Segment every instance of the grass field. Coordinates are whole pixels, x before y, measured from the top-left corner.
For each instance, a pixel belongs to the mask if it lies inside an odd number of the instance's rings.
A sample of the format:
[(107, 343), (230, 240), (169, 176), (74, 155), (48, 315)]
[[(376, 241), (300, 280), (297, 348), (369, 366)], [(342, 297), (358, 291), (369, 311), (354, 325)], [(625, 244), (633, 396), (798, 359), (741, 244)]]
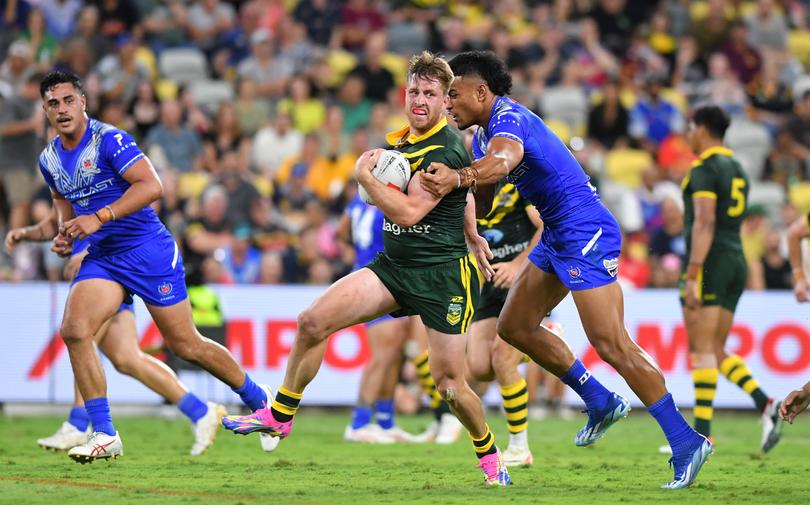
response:
[[(786, 429), (782, 443), (766, 458), (758, 454), (759, 425), (754, 415), (720, 414), (714, 427), (718, 450), (703, 470), (697, 485), (686, 491), (663, 491), (657, 487), (672, 477), (666, 458), (655, 450), (664, 440), (655, 422), (644, 411), (635, 411), (592, 449), (574, 448), (572, 438), (586, 417), (574, 421), (546, 420), (530, 424), (530, 439), (536, 463), (532, 469), (512, 469), (513, 486), (506, 488), (485, 488), (468, 440), (462, 439), (452, 446), (418, 445), (374, 446), (345, 444), (341, 437), (349, 414), (303, 410), (292, 435), (272, 454), (261, 453), (255, 436), (243, 437), (221, 431), (214, 447), (201, 457), (191, 458), (187, 454), (192, 438), (186, 421), (123, 416), (116, 421), (125, 443), (125, 456), (117, 461), (78, 465), (69, 460), (64, 453), (49, 453), (35, 446), (35, 438), (49, 434), (64, 420), (57, 417), (0, 417), (0, 504), (132, 503), (196, 503), (354, 504), (422, 503), (441, 504), (516, 503), (590, 504), (615, 503), (807, 503), (807, 484), (810, 480), (810, 412)], [(489, 418), (498, 440), (505, 446), (506, 432), (499, 414), (490, 411)], [(428, 417), (399, 418), (401, 426), (415, 432), (427, 424)]]

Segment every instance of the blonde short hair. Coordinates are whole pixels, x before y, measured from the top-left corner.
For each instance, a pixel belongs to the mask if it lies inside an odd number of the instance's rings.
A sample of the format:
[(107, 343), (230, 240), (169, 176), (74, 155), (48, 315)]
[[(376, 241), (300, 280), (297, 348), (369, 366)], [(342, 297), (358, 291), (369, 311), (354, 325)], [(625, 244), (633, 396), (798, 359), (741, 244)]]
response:
[(453, 73), (447, 61), (443, 58), (426, 51), (421, 53), (413, 56), (409, 61), (407, 76), (408, 81), (412, 77), (417, 77), (430, 80), (434, 80), (439, 82), (446, 95), (454, 77)]

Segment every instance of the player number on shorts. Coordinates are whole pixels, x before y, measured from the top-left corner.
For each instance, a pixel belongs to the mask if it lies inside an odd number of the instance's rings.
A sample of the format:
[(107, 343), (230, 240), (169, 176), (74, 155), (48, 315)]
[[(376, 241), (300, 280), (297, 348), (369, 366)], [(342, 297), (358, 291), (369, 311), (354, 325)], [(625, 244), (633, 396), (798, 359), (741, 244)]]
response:
[(731, 197), (735, 204), (734, 206), (730, 207), (727, 212), (730, 217), (737, 217), (741, 216), (745, 209), (745, 195), (742, 190), (746, 187), (746, 182), (744, 178), (736, 177), (732, 179), (731, 190)]
[(121, 146), (122, 146), (123, 135), (120, 133), (116, 134), (115, 133), (114, 137), (117, 141), (120, 147)]

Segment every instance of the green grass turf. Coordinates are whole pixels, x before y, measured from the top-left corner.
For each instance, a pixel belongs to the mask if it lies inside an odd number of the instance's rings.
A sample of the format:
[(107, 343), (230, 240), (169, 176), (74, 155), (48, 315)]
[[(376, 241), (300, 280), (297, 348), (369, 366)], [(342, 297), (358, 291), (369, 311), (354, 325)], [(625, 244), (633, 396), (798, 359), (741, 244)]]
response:
[[(659, 486), (672, 477), (665, 455), (657, 454), (657, 447), (665, 441), (653, 419), (641, 410), (615, 426), (594, 448), (574, 448), (573, 436), (585, 419), (584, 415), (574, 421), (548, 420), (530, 423), (530, 440), (536, 463), (532, 469), (511, 469), (514, 485), (507, 489), (484, 487), (470, 444), (464, 437), (452, 446), (418, 445), (374, 446), (343, 443), (341, 436), (349, 414), (304, 410), (298, 417), (293, 435), (272, 454), (261, 453), (256, 435), (244, 437), (221, 431), (214, 447), (201, 457), (191, 458), (187, 454), (192, 438), (186, 421), (157, 418), (122, 417), (116, 420), (125, 444), (125, 456), (115, 461), (81, 465), (71, 462), (64, 453), (46, 452), (35, 445), (35, 438), (51, 434), (63, 420), (57, 417), (0, 417), (0, 504), (136, 503), (351, 504), (423, 503), (438, 504), (517, 503), (589, 504), (618, 503), (737, 503), (806, 503), (810, 469), (810, 412), (803, 415), (794, 426), (786, 426), (782, 442), (768, 457), (757, 454), (760, 427), (754, 414), (720, 414), (714, 426), (717, 450), (703, 470), (696, 486), (686, 491), (660, 491)], [(503, 418), (492, 411), (487, 415), (502, 448), (507, 436)], [(400, 425), (414, 432), (427, 424), (428, 417), (400, 418)]]

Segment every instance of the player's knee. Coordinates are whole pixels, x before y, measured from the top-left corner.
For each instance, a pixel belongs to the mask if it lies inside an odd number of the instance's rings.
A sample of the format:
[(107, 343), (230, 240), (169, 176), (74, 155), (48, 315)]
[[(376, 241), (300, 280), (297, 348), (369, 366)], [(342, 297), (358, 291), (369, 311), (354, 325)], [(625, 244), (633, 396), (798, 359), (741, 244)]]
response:
[(93, 336), (92, 331), (86, 323), (78, 321), (70, 321), (64, 320), (60, 329), (60, 334), (65, 343), (68, 345), (84, 341), (91, 340)]
[(457, 379), (444, 376), (437, 382), (437, 388), (441, 396), (448, 404), (453, 405), (457, 402), (458, 396), (462, 386), (463, 386), (462, 381), (457, 380)]
[(514, 321), (510, 321), (507, 319), (503, 319), (499, 318), (496, 329), (497, 329), (497, 333), (504, 341), (513, 346), (517, 347), (520, 343), (530, 332), (519, 327)]
[(136, 359), (132, 357), (128, 356), (116, 355), (112, 356), (108, 355), (107, 357), (111, 360), (115, 369), (120, 373), (127, 376), (131, 376), (135, 374), (134, 373), (137, 367)]
[(197, 354), (199, 350), (199, 342), (192, 339), (184, 339), (180, 340), (176, 340), (166, 341), (169, 348), (174, 355), (183, 360), (194, 363), (197, 363)]
[(298, 338), (304, 343), (312, 345), (317, 345), (327, 336), (323, 317), (318, 317), (310, 307), (299, 314), (297, 319), (298, 327)]
[(626, 352), (626, 350), (622, 344), (614, 339), (602, 338), (596, 338), (592, 340), (594, 347), (601, 359), (615, 368), (618, 368), (624, 362), (623, 358)]
[(492, 380), (491, 368), (488, 364), (480, 362), (468, 362), (468, 369), (472, 378), (478, 381), (488, 381)]

